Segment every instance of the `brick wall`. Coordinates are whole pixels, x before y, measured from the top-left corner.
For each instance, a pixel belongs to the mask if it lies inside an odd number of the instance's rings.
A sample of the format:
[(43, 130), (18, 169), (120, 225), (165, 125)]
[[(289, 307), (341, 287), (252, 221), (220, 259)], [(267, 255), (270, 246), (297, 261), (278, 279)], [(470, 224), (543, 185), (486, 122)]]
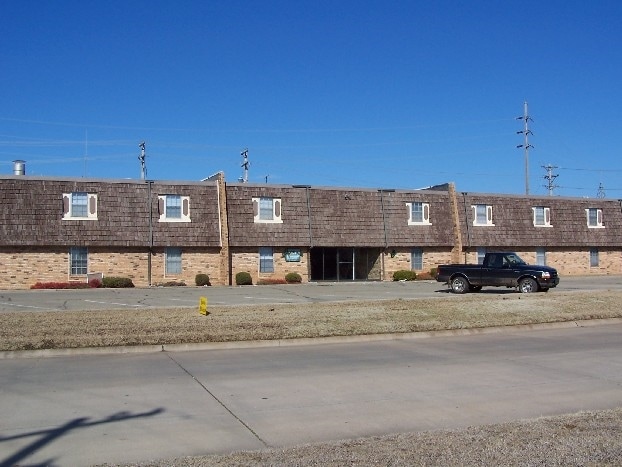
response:
[(251, 275), (254, 285), (261, 279), (283, 279), (287, 273), (294, 272), (298, 273), (302, 278), (303, 283), (309, 281), (308, 263), (309, 255), (308, 249), (301, 248), (302, 257), (299, 262), (287, 262), (283, 256), (284, 248), (273, 248), (274, 268), (274, 273), (259, 273), (259, 248), (239, 248), (231, 248), (231, 268), (233, 285), (235, 285), (235, 275), (239, 272), (247, 272)]
[(3, 248), (0, 252), (0, 267), (2, 271), (0, 275), (0, 289), (28, 289), (37, 282), (67, 282), (69, 277), (69, 254), (67, 249), (52, 249), (48, 250), (39, 248)]
[[(546, 261), (547, 265), (556, 269), (561, 276), (566, 275), (612, 274), (622, 274), (622, 254), (619, 250), (604, 248), (598, 248), (599, 256), (599, 267), (590, 267), (590, 248), (579, 249), (563, 248), (551, 249), (545, 249)], [(535, 264), (536, 260), (536, 250), (517, 249), (513, 250), (525, 261), (531, 264)], [(476, 252), (468, 252), (466, 261), (470, 263), (477, 263), (477, 258)], [(490, 248), (489, 251), (510, 251), (506, 248), (500, 248), (496, 249)]]
[[(161, 248), (156, 248), (152, 257), (152, 284), (155, 285), (171, 281), (182, 281), (189, 285), (195, 285), (195, 278), (198, 273), (209, 274), (211, 285), (226, 285), (226, 278), (222, 277), (220, 260), (221, 261), (219, 248), (194, 249), (190, 248), (182, 248), (182, 272), (179, 274), (166, 274), (165, 269), (165, 249)], [(146, 265), (145, 267), (145, 279), (146, 277)]]
[[(411, 270), (411, 248), (396, 248), (387, 250), (384, 255), (384, 267), (385, 269), (384, 280), (390, 281), (393, 280), (393, 272), (400, 270)], [(428, 272), (440, 264), (446, 264), (451, 262), (451, 257), (452, 253), (450, 248), (423, 248), (423, 269), (416, 272)], [(395, 256), (392, 257), (392, 252), (395, 252)]]

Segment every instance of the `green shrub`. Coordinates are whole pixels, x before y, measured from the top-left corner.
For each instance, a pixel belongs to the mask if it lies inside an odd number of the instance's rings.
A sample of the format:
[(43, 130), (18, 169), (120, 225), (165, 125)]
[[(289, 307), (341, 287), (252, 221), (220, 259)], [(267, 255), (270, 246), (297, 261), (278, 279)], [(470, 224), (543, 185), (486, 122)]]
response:
[(113, 276), (109, 277), (104, 277), (102, 281), (102, 286), (106, 288), (133, 288), (134, 284), (130, 278), (122, 277), (116, 277)]
[(285, 275), (285, 281), (288, 283), (300, 283), (302, 282), (302, 278), (299, 273), (294, 272), (290, 272)]
[(252, 285), (252, 278), (249, 272), (238, 272), (235, 277), (236, 283), (236, 285)]
[(200, 273), (195, 276), (195, 284), (198, 286), (209, 286), (211, 285), (209, 277), (207, 274)]
[(438, 274), (437, 269), (436, 267), (435, 267), (430, 269), (430, 274), (435, 280)]
[(399, 270), (394, 272), (393, 277), (393, 281), (412, 281), (416, 279), (416, 275), (415, 271), (407, 270)]

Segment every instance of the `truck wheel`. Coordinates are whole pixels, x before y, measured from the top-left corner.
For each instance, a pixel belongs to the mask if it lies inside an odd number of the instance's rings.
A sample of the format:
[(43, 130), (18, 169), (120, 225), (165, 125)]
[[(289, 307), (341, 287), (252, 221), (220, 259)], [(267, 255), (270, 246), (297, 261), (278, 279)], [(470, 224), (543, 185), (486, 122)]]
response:
[(453, 293), (462, 294), (466, 292), (469, 288), (469, 284), (466, 278), (465, 278), (461, 276), (457, 276), (451, 280), (451, 288)]
[(537, 283), (534, 279), (530, 278), (524, 278), (519, 282), (518, 287), (519, 291), (522, 293), (531, 293), (536, 292), (538, 291), (538, 287)]

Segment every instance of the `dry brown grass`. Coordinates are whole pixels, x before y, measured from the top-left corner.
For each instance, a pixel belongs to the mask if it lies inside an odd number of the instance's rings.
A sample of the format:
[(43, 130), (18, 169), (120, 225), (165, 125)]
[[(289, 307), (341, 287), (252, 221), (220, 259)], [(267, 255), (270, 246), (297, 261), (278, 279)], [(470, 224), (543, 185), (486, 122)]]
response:
[(235, 307), (210, 307), (208, 316), (201, 316), (196, 308), (141, 309), (98, 311), (8, 312), (0, 313), (0, 351), (135, 345), (241, 341), (272, 339), (285, 339), (445, 330), (603, 318), (622, 317), (622, 292), (608, 291), (604, 292), (558, 292), (546, 294), (474, 294), (457, 297), (366, 302), (319, 303), (297, 305), (266, 305)]
[[(20, 312), (0, 314), (0, 350), (11, 350), (230, 341), (413, 332), (622, 317), (622, 292), (557, 292), (546, 294), (520, 295), (476, 294), (438, 299), (399, 300), (376, 302), (230, 307), (212, 307), (209, 316), (201, 316), (196, 309), (185, 308), (72, 312)], [(622, 409), (590, 412), (457, 430), (402, 434), (288, 448), (147, 462), (141, 466), (295, 466), (318, 465), (348, 466), (377, 465), (461, 466), (466, 465), (544, 465), (589, 466), (622, 465)]]
[(622, 409), (604, 411), (589, 412), (475, 427), (459, 430), (449, 430), (401, 434), (300, 446), (290, 448), (173, 459), (140, 463), (131, 466), (176, 467), (239, 466), (360, 466), (374, 465), (391, 466), (622, 466)]

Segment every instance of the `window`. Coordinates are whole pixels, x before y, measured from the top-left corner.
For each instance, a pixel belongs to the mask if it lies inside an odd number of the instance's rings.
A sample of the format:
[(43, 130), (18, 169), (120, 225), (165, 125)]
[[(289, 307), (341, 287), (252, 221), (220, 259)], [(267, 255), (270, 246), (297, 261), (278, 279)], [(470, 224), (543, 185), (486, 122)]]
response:
[(482, 226), (494, 226), (492, 219), (492, 206), (483, 204), (478, 204), (472, 206), (474, 214), (474, 218), (473, 225)]
[(70, 275), (86, 275), (88, 271), (88, 251), (86, 247), (70, 247)]
[(165, 275), (176, 274), (181, 274), (182, 270), (182, 253), (181, 248), (176, 248), (170, 247), (165, 250)]
[(420, 271), (423, 270), (423, 249), (418, 247), (413, 249), (411, 253), (411, 269), (416, 271)]
[(159, 222), (190, 222), (190, 213), (189, 208), (190, 198), (187, 196), (183, 196), (171, 194), (158, 195), (158, 209), (160, 217)]
[(97, 194), (82, 192), (63, 193), (63, 219), (80, 220), (97, 220)]
[(602, 211), (601, 209), (591, 208), (586, 209), (587, 220), (587, 224), (589, 228), (603, 228), (604, 226), (603, 224)]
[(252, 198), (254, 221), (256, 223), (282, 223), (281, 212), (281, 198), (261, 197), (257, 198)]
[(590, 249), (590, 267), (599, 267), (599, 252), (597, 248), (594, 248)]
[(273, 249), (270, 247), (261, 247), (259, 250), (259, 272), (264, 273), (273, 273), (274, 271)]
[(431, 224), (429, 219), (430, 215), (430, 208), (428, 203), (418, 202), (414, 202), (410, 203), (406, 203), (408, 210), (409, 214), (408, 225), (429, 225)]
[(477, 264), (483, 264), (486, 253), (486, 249), (483, 247), (478, 247), (477, 250)]
[(544, 248), (537, 248), (536, 251), (536, 264), (539, 265), (546, 265), (546, 252)]
[(551, 227), (550, 216), (550, 208), (541, 206), (537, 206), (532, 208), (533, 212), (533, 225), (537, 227)]

